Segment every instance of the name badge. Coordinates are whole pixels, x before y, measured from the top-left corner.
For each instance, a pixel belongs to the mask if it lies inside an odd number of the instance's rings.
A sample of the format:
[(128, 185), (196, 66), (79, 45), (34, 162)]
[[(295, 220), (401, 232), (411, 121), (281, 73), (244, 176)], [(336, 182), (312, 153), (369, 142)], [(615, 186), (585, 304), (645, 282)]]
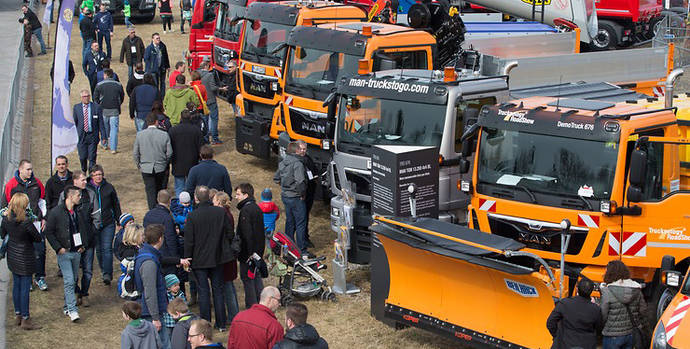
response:
[(135, 46), (131, 46), (131, 53), (134, 54), (137, 52), (137, 51)]
[(312, 180), (314, 177), (311, 171), (309, 170), (306, 171), (308, 178), (308, 180)]
[(82, 246), (82, 241), (80, 233), (76, 233), (72, 235), (73, 240), (74, 244), (75, 247), (79, 247)]

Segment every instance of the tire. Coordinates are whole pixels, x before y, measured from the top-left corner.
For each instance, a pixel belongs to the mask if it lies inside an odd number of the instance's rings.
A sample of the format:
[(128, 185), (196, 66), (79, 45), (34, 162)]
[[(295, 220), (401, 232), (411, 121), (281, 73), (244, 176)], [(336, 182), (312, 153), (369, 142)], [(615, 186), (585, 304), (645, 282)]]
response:
[(600, 23), (599, 25), (598, 32), (596, 36), (592, 38), (591, 46), (593, 50), (602, 51), (604, 50), (615, 49), (618, 44), (618, 36), (616, 33), (615, 29), (611, 24), (605, 23)]
[(674, 291), (668, 288), (664, 288), (664, 289), (659, 298), (656, 305), (656, 318), (657, 322), (658, 320), (662, 315), (666, 308), (668, 306), (675, 295)]

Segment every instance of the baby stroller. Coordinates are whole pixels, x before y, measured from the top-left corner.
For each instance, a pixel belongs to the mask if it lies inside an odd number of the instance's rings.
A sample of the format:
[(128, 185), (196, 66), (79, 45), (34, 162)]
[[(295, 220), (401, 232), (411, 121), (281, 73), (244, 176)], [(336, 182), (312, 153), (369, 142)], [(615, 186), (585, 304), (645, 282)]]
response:
[(336, 297), (328, 285), (326, 280), (319, 274), (319, 270), (324, 270), (327, 266), (321, 262), (327, 258), (324, 256), (312, 259), (303, 259), (298, 247), (290, 238), (283, 233), (275, 231), (269, 241), (271, 253), (287, 266), (287, 269), (277, 274), (279, 281), (278, 287), (281, 293), (281, 302), (284, 305), (290, 304), (295, 297), (304, 298), (317, 297), (324, 301), (335, 301)]

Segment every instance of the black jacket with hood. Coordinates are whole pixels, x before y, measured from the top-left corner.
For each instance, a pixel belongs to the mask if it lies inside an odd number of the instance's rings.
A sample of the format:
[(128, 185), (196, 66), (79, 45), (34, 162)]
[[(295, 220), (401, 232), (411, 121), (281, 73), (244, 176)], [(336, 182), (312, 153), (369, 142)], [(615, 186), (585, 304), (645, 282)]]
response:
[(546, 325), (548, 330), (554, 338), (552, 349), (568, 349), (572, 348), (593, 349), (597, 349), (597, 333), (603, 328), (603, 321), (600, 308), (596, 304), (592, 303), (588, 297), (575, 296), (561, 300), (554, 308), (547, 320)]
[(303, 325), (298, 325), (286, 331), (285, 335), (282, 341), (278, 342), (273, 349), (328, 349), (328, 343), (322, 338), (321, 338), (315, 328), (309, 324), (301, 324)]
[(263, 213), (255, 201), (254, 197), (248, 197), (237, 204), (239, 214), (237, 228), (237, 233), (240, 234), (241, 245), (241, 249), (238, 260), (245, 263), (254, 252), (263, 257), (265, 245), (265, 238), (263, 218)]
[(56, 170), (54, 175), (50, 177), (46, 183), (45, 190), (45, 197), (47, 209), (49, 210), (57, 206), (59, 201), (60, 196), (66, 186), (73, 184), (73, 173), (67, 169), (66, 178), (64, 181), (60, 179)]

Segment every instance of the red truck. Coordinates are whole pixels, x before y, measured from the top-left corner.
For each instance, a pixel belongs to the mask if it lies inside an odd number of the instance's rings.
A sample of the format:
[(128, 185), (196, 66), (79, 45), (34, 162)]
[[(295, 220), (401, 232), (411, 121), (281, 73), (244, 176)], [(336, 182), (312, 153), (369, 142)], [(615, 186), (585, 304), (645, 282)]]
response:
[(205, 57), (211, 57), (213, 42), (214, 29), (216, 26), (216, 20), (218, 8), (218, 3), (211, 0), (197, 0), (194, 5), (192, 20), (189, 39), (189, 49), (186, 55), (189, 69), (196, 70)]
[(662, 0), (596, 0), (596, 6), (598, 25), (598, 33), (593, 39), (591, 45), (593, 49), (602, 50), (613, 48), (630, 46), (650, 39), (653, 35), (655, 24), (662, 20), (663, 16), (664, 6)]

